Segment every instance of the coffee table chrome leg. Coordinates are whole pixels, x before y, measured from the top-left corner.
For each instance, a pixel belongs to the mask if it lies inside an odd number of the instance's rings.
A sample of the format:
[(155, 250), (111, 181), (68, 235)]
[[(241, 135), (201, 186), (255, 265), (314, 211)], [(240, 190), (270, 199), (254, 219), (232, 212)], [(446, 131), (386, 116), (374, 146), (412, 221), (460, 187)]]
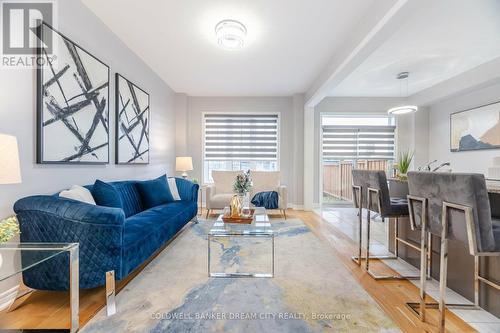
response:
[(70, 332), (73, 333), (79, 331), (79, 248), (77, 244), (69, 249), (70, 279)]
[(272, 276), (274, 279), (275, 271), (275, 236), (273, 233), (272, 238)]
[(211, 277), (211, 243), (210, 245), (211, 240), (211, 236), (209, 234), (207, 238), (208, 240), (208, 272), (208, 277)]

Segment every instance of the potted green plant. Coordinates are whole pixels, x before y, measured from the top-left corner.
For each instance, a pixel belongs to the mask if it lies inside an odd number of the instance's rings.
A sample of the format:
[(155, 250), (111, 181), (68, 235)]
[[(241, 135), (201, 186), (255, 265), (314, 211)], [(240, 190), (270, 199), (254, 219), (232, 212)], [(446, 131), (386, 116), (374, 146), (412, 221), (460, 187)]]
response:
[(409, 170), (412, 161), (414, 156), (414, 152), (409, 150), (401, 152), (400, 152), (398, 156), (397, 169), (398, 171), (397, 178), (401, 180), (406, 180), (407, 178), (407, 173)]

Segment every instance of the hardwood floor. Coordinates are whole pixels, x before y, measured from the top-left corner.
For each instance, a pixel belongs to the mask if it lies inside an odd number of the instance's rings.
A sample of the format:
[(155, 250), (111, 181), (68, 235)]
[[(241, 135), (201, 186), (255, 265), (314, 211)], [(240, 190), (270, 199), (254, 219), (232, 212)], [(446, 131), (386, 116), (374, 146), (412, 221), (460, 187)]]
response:
[[(375, 280), (365, 272), (366, 271), (351, 260), (351, 256), (355, 254), (357, 249), (357, 244), (350, 238), (316, 214), (311, 212), (295, 211), (289, 215), (300, 219), (321, 239), (329, 243), (335, 253), (352, 275), (360, 284), (375, 300), (381, 307), (404, 332), (437, 332), (438, 310), (427, 310), (426, 314), (427, 318), (427, 323), (421, 322), (406, 305), (406, 302), (414, 302), (419, 300), (419, 291), (417, 287), (410, 282), (405, 280), (395, 280), (391, 281)], [(470, 326), (451, 312), (446, 311), (446, 326), (447, 332), (475, 332), (475, 330)], [(370, 260), (370, 265), (375, 272), (382, 274), (395, 274), (394, 271), (380, 261), (375, 260), (373, 266)], [(436, 301), (429, 297), (426, 302), (432, 302)]]
[[(427, 315), (429, 324), (420, 322), (418, 318), (406, 307), (405, 302), (418, 300), (418, 289), (411, 283), (407, 281), (375, 281), (360, 267), (350, 259), (356, 248), (356, 244), (348, 237), (314, 213), (299, 211), (287, 211), (288, 218), (299, 218), (322, 240), (328, 243), (332, 250), (352, 275), (404, 332), (437, 332), (437, 310), (429, 310)], [(53, 329), (69, 329), (69, 295), (65, 292), (50, 292), (36, 291), (17, 300), (9, 313), (0, 313), (0, 330), (17, 328), (30, 329), (48, 328)], [(91, 319), (105, 304), (104, 287), (90, 290), (81, 290), (80, 295), (80, 323), (81, 327)], [(447, 312), (447, 332), (474, 332), (474, 329), (450, 312)], [(124, 288), (130, 280), (142, 270), (154, 256), (131, 276), (117, 284), (118, 291)], [(390, 273), (390, 269), (382, 263), (374, 261), (373, 268), (381, 273)], [(279, 217), (277, 214), (270, 217)]]

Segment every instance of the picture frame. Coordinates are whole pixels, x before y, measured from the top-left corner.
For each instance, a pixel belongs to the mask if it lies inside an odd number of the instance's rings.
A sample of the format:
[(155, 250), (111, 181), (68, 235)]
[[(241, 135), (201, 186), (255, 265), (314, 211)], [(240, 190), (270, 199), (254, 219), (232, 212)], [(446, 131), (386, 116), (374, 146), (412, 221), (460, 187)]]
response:
[(115, 164), (137, 165), (150, 163), (150, 95), (143, 89), (119, 73), (115, 73), (115, 112), (116, 116), (115, 129)]
[(500, 101), (483, 105), (473, 108), (457, 112), (450, 114), (450, 151), (455, 152), (472, 151), (492, 149), (500, 149)]
[[(37, 95), (36, 112), (37, 134), (36, 163), (41, 164), (109, 164), (109, 91), (110, 71), (109, 66), (76, 43), (46, 23), (42, 21), (37, 28), (38, 39), (37, 56), (39, 60), (36, 72), (36, 91)], [(49, 56), (40, 45), (47, 33), (53, 34), (52, 61), (49, 61)]]

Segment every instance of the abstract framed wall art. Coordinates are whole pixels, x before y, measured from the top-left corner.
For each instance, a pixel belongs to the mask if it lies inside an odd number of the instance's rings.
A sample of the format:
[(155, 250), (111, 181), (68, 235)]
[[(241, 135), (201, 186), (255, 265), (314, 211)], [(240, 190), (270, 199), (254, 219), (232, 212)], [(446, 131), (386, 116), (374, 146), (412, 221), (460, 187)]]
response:
[(452, 152), (469, 151), (473, 150), (494, 149), (500, 149), (500, 102), (496, 102), (471, 109), (454, 113), (450, 115), (450, 148)]
[(149, 164), (150, 137), (150, 97), (148, 93), (121, 75), (116, 72), (116, 133), (115, 164)]
[[(38, 61), (37, 74), (37, 163), (46, 164), (104, 164), (109, 163), (109, 67), (80, 46), (46, 24), (42, 23), (38, 26), (37, 31), (40, 40), (37, 50)], [(47, 50), (39, 45), (50, 35), (52, 35), (52, 54), (47, 54)]]

